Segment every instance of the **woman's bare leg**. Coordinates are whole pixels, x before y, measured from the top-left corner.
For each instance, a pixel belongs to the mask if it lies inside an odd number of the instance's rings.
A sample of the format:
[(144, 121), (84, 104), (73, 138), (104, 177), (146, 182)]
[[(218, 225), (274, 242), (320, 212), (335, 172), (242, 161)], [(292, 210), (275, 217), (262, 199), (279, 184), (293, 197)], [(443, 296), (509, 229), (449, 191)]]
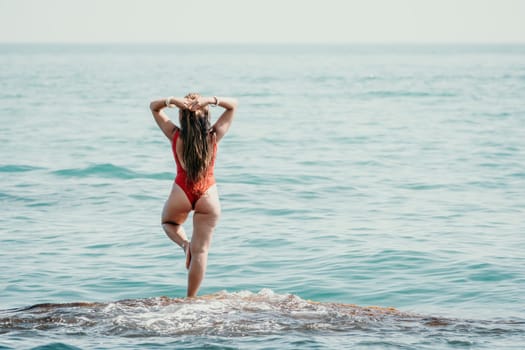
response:
[(182, 225), (187, 218), (189, 213), (192, 210), (191, 205), (184, 192), (177, 184), (173, 184), (172, 190), (164, 206), (161, 220), (163, 229), (169, 238), (178, 245), (182, 247), (186, 254), (186, 267), (189, 268), (191, 257), (189, 248), (187, 245), (188, 240), (186, 234)]
[(195, 206), (195, 212), (193, 218), (193, 232), (190, 249), (191, 251), (191, 260), (188, 277), (188, 283), (187, 296), (190, 297), (196, 296), (206, 271), (208, 252), (212, 237), (213, 231), (218, 221), (220, 214), (220, 204), (216, 186), (212, 186), (205, 195), (198, 200)]

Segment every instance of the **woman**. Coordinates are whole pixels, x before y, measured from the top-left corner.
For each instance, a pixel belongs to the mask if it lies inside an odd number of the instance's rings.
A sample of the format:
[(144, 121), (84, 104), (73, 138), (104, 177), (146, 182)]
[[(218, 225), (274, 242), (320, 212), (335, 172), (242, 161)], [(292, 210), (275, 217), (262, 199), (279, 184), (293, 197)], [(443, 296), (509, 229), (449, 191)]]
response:
[[(162, 226), (168, 237), (182, 248), (186, 255), (186, 268), (189, 269), (187, 293), (187, 297), (194, 297), (197, 293), (205, 274), (208, 252), (213, 231), (218, 221), (221, 209), (213, 172), (218, 144), (229, 129), (237, 109), (237, 102), (234, 98), (218, 97), (204, 97), (192, 92), (183, 98), (169, 97), (165, 99), (154, 100), (149, 105), (156, 122), (165, 135), (172, 142), (172, 148), (177, 168), (177, 175), (170, 194), (164, 206), (162, 214)], [(179, 119), (180, 127), (176, 126), (168, 117), (163, 110), (167, 107), (177, 107), (179, 111)], [(189, 242), (182, 225), (193, 209), (193, 234)], [(225, 111), (211, 127), (209, 105), (223, 107)]]

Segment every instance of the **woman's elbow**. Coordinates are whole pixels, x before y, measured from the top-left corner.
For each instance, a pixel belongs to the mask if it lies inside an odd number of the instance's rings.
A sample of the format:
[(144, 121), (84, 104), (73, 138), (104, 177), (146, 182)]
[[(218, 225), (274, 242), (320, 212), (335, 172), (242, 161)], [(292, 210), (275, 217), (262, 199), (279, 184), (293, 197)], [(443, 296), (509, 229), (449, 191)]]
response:
[(157, 110), (155, 106), (155, 101), (151, 101), (149, 105), (149, 107), (151, 111), (155, 111)]

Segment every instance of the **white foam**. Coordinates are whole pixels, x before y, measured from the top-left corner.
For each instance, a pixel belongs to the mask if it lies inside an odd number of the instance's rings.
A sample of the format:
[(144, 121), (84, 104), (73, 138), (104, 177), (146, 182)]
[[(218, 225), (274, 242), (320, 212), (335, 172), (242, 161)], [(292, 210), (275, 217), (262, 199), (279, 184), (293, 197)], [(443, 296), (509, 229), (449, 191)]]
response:
[[(97, 334), (134, 336), (198, 334), (229, 336), (238, 336), (250, 334), (266, 334), (285, 330), (302, 331), (341, 331), (358, 328), (384, 327), (390, 324), (399, 324), (405, 319), (417, 320), (421, 319), (391, 309), (373, 308), (365, 308), (346, 304), (322, 303), (307, 301), (293, 294), (279, 294), (269, 289), (263, 289), (256, 293), (246, 290), (234, 292), (222, 291), (218, 293), (190, 299), (175, 299), (164, 297), (134, 300), (126, 300), (107, 303), (84, 304), (69, 308), (65, 303), (22, 310), (19, 315), (24, 322), (28, 319), (33, 320), (34, 324), (26, 323), (28, 327), (44, 327), (53, 327)], [(67, 318), (67, 323), (59, 322)]]

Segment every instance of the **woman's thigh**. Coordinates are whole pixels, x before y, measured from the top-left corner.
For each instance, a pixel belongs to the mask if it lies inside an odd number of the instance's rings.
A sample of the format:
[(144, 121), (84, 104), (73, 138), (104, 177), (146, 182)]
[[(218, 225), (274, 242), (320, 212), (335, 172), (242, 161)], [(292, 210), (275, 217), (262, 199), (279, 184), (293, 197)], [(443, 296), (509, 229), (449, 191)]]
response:
[(192, 209), (191, 204), (183, 190), (174, 182), (172, 189), (168, 198), (165, 203), (162, 213), (162, 222), (165, 223), (169, 222), (178, 224), (182, 224), (186, 219), (189, 213)]
[(196, 249), (198, 245), (206, 249), (210, 242), (213, 231), (219, 219), (221, 211), (220, 203), (216, 185), (213, 185), (196, 203), (195, 208), (195, 212), (193, 216), (193, 229), (192, 244), (196, 244)]

